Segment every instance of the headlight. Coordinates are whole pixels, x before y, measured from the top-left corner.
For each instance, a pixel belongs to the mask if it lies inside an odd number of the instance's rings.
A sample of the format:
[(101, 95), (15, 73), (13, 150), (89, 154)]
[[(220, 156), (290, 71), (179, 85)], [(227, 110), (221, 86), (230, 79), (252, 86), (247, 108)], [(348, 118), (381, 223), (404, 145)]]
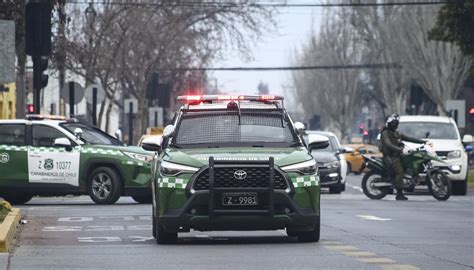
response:
[(325, 167), (330, 168), (335, 168), (339, 167), (340, 163), (339, 161), (335, 161), (333, 162), (327, 163), (326, 162)]
[(281, 169), (286, 172), (299, 172), (303, 174), (306, 174), (311, 175), (316, 173), (317, 171), (316, 161), (313, 159), (309, 160), (304, 162), (291, 165), (283, 167)]
[(447, 159), (453, 159), (460, 158), (461, 156), (461, 152), (460, 150), (456, 150), (454, 151), (450, 151), (447, 155)]
[(149, 162), (153, 160), (153, 156), (151, 155), (137, 154), (139, 153), (129, 152), (123, 151), (122, 153), (131, 158), (137, 160), (144, 162)]
[(166, 161), (162, 161), (160, 165), (160, 173), (164, 176), (175, 176), (184, 173), (192, 173), (196, 172), (200, 169), (198, 168), (172, 163)]

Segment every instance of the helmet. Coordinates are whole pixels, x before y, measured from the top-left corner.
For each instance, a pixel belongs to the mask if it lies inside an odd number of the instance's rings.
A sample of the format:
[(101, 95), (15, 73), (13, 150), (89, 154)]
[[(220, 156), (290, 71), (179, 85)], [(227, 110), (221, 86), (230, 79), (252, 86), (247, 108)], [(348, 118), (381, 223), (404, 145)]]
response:
[(390, 115), (387, 119), (386, 123), (386, 127), (391, 130), (396, 130), (398, 127), (400, 118), (398, 114), (395, 113), (395, 114)]

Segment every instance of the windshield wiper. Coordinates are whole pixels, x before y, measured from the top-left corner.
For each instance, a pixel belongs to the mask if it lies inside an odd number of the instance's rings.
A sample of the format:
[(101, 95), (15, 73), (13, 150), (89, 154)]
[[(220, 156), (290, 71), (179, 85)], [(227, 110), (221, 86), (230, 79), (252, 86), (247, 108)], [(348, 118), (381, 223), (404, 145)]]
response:
[(302, 146), (301, 143), (297, 142), (296, 143), (290, 144), (289, 148), (290, 147), (293, 147)]
[(213, 146), (209, 146), (206, 148), (218, 148), (221, 146), (215, 145), (211, 145)]
[(252, 145), (252, 147), (262, 147), (263, 148), (265, 146), (261, 145)]

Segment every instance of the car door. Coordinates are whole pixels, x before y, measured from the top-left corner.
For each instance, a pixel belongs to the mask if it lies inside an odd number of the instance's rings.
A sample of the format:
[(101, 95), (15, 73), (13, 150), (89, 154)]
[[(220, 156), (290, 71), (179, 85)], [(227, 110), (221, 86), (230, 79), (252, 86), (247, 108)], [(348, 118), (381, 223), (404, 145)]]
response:
[(26, 124), (16, 123), (0, 123), (0, 185), (4, 186), (5, 185), (11, 186), (12, 185), (27, 185), (28, 181), (27, 158), (27, 152), (28, 148), (26, 145)]
[[(39, 184), (64, 184), (79, 187), (79, 175), (80, 155), (78, 146), (70, 149), (54, 145), (54, 141), (59, 138), (69, 138), (61, 131), (51, 126), (45, 125), (37, 124), (32, 126), (31, 144), (28, 151), (28, 162), (29, 182)], [(76, 146), (74, 142), (70, 140), (72, 146)]]

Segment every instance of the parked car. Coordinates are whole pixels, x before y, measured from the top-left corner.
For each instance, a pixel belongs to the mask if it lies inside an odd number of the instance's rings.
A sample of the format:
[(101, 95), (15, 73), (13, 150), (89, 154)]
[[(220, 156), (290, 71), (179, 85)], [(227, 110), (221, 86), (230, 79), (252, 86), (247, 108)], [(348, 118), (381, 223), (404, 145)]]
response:
[(344, 154), (347, 164), (347, 168), (348, 173), (360, 174), (360, 169), (364, 161), (362, 155), (373, 157), (377, 156), (382, 157), (382, 153), (380, 152), (378, 147), (374, 145), (360, 144), (348, 144), (342, 146), (346, 149), (346, 153)]
[(452, 181), (452, 190), (454, 195), (467, 195), (467, 184), (468, 158), (465, 150), (464, 145), (472, 143), (473, 139), (472, 135), (465, 135), (462, 140), (455, 121), (451, 117), (435, 116), (401, 116), (399, 127), (400, 132), (413, 137), (420, 138), (426, 138), (432, 143), (437, 155), (445, 162), (433, 162), (433, 166), (441, 167)]
[(0, 120), (0, 196), (14, 204), (22, 204), (28, 202), (35, 195), (45, 196), (82, 195), (88, 194), (96, 204), (113, 204), (123, 195), (130, 196), (139, 203), (151, 202), (150, 177), (150, 162), (153, 158), (153, 153), (134, 146), (125, 146), (122, 142), (94, 127), (79, 122), (74, 119), (66, 119), (62, 117), (31, 115), (25, 119), (9, 120)]
[(338, 194), (345, 190), (345, 178), (347, 174), (347, 163), (344, 156), (345, 150), (340, 144), (336, 135), (332, 132), (318, 131), (307, 131), (307, 134), (312, 134), (323, 135), (329, 139), (329, 144), (326, 148), (313, 150), (312, 153), (313, 158), (316, 160), (320, 175), (321, 187), (329, 187), (329, 192), (333, 194)]

